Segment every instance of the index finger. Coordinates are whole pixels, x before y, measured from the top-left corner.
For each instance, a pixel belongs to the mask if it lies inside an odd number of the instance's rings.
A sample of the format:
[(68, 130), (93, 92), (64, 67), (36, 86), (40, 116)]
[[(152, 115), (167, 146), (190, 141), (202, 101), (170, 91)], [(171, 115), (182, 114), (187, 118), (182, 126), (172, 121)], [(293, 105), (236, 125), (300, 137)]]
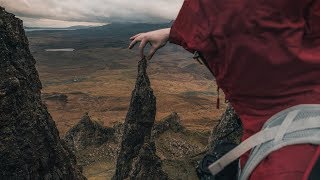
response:
[(139, 40), (138, 39), (134, 39), (130, 44), (128, 48), (131, 49), (132, 49)]

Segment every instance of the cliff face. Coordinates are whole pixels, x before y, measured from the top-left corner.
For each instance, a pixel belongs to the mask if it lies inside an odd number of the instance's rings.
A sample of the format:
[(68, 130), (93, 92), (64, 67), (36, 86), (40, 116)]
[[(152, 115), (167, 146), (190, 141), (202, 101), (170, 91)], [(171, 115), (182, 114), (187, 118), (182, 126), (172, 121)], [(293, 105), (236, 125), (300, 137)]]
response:
[(22, 21), (18, 19), (13, 15), (5, 11), (4, 8), (0, 7), (0, 105), (0, 175), (1, 179), (85, 179), (76, 163), (75, 157), (64, 144), (60, 139), (56, 126), (41, 99), (41, 85), (35, 65), (35, 61), (29, 50), (28, 42), (23, 29)]
[[(145, 152), (153, 151), (154, 156), (155, 154), (155, 148), (147, 148), (150, 144), (151, 134), (152, 128), (154, 124), (156, 112), (156, 99), (150, 86), (150, 82), (146, 71), (147, 69), (147, 59), (142, 59), (139, 63), (138, 70), (138, 74), (136, 82), (135, 88), (132, 93), (132, 96), (128, 112), (125, 120), (123, 133), (120, 153), (119, 153), (117, 161), (116, 172), (113, 179), (120, 180), (128, 178), (133, 168), (134, 161), (143, 162), (145, 156)], [(142, 164), (140, 163), (141, 166), (139, 171), (135, 170), (131, 174), (130, 179), (139, 179), (143, 178), (145, 173), (140, 171), (144, 169)], [(159, 179), (164, 179), (167, 177), (160, 176), (165, 173), (160, 174), (156, 172), (148, 172), (148, 174), (152, 174)], [(152, 158), (148, 157), (147, 160), (152, 160)], [(162, 169), (159, 166), (158, 169)], [(142, 152), (139, 154), (140, 150)], [(144, 146), (145, 148), (141, 148)], [(160, 166), (159, 164), (156, 165)]]

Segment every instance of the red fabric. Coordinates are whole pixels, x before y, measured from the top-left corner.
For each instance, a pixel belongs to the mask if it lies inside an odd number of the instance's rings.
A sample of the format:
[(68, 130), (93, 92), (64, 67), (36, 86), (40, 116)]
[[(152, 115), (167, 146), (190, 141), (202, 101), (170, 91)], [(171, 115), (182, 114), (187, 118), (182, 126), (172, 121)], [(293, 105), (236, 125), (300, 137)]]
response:
[[(181, 10), (171, 29), (169, 41), (181, 45), (190, 52), (198, 51), (202, 53), (215, 77), (218, 84), (224, 92), (238, 114), (241, 118), (244, 128), (243, 140), (249, 137), (260, 130), (266, 120), (279, 111), (298, 104), (320, 104), (320, 0), (278, 0), (274, 1), (258, 0), (185, 0)], [(316, 150), (316, 146), (308, 145), (297, 145), (284, 148), (273, 153), (262, 162), (252, 175), (252, 179), (291, 179), (301, 179)], [(248, 153), (241, 158), (241, 165), (245, 164)]]
[(314, 167), (317, 161), (320, 157), (320, 146), (317, 150), (316, 154), (315, 154), (307, 168), (305, 173), (303, 177), (303, 180), (308, 180), (312, 170), (313, 170)]

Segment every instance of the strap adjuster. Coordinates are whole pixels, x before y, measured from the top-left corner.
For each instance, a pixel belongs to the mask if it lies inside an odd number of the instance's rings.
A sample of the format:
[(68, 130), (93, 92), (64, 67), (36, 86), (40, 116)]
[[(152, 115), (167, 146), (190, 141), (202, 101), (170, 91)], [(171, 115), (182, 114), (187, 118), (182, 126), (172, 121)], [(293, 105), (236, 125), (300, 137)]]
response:
[(197, 60), (199, 64), (203, 65), (203, 63), (204, 65), (203, 60), (200, 55), (198, 51), (195, 51), (193, 55), (193, 59)]

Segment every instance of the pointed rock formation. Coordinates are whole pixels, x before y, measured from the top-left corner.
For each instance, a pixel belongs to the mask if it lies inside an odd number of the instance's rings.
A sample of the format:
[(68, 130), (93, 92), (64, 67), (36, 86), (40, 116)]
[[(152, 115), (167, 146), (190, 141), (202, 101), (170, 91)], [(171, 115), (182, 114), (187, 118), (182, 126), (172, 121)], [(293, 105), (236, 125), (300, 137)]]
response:
[(72, 152), (68, 149), (60, 138), (58, 131), (53, 120), (41, 100), (41, 85), (35, 65), (35, 61), (29, 50), (28, 42), (23, 29), (22, 21), (17, 18), (12, 14), (6, 12), (4, 8), (0, 7), (0, 106), (0, 175), (1, 179), (85, 179), (76, 163), (76, 160)]
[(112, 128), (108, 128), (104, 127), (97, 122), (91, 120), (90, 116), (86, 113), (77, 124), (68, 131), (65, 136), (65, 140), (68, 145), (75, 151), (79, 151), (84, 149), (90, 146), (99, 146), (105, 143), (110, 140), (114, 139), (115, 130)]
[[(115, 180), (121, 180), (129, 178), (131, 170), (132, 171), (134, 162), (137, 158), (144, 159), (145, 154), (143, 152), (151, 150), (149, 149), (141, 150), (144, 144), (150, 140), (152, 128), (154, 124), (156, 112), (156, 99), (150, 86), (150, 82), (146, 71), (147, 69), (147, 61), (144, 57), (143, 59), (139, 61), (138, 70), (138, 74), (136, 82), (135, 88), (132, 93), (132, 96), (128, 112), (125, 120), (122, 140), (120, 153), (119, 153), (117, 161), (116, 172), (113, 178)], [(134, 171), (133, 176), (140, 174), (146, 174), (140, 170), (145, 170), (140, 168), (139, 172)], [(153, 155), (155, 155), (155, 149), (151, 149)], [(160, 174), (154, 174), (154, 177), (162, 175)], [(132, 177), (131, 175), (130, 179), (137, 179), (137, 177)], [(143, 153), (139, 155), (140, 150)], [(146, 165), (140, 164), (141, 167)], [(143, 161), (137, 161), (140, 162), (145, 162)]]
[(209, 153), (213, 153), (217, 145), (218, 144), (222, 141), (226, 141), (232, 143), (239, 144), (242, 136), (242, 130), (241, 121), (240, 119), (230, 104), (229, 103), (226, 110), (224, 113), (221, 118), (219, 123), (213, 130), (209, 138)]

